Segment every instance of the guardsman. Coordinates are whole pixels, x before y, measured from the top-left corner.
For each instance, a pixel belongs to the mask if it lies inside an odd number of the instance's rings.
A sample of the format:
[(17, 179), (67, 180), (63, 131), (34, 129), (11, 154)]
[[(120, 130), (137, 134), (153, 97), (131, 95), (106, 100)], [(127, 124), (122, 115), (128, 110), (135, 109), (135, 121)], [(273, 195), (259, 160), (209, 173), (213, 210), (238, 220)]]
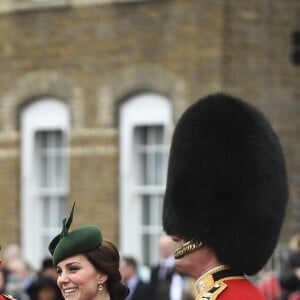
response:
[(195, 278), (195, 300), (201, 300), (261, 300), (265, 299), (251, 282), (246, 279), (245, 275), (252, 275), (258, 272), (268, 260), (276, 246), (285, 214), (288, 196), (288, 189), (285, 162), (279, 140), (268, 121), (256, 108), (237, 98), (223, 93), (207, 95), (189, 107), (179, 120), (174, 132), (169, 159), (167, 183), (163, 209), (163, 228), (178, 244), (178, 248), (175, 252), (176, 267), (180, 271)]

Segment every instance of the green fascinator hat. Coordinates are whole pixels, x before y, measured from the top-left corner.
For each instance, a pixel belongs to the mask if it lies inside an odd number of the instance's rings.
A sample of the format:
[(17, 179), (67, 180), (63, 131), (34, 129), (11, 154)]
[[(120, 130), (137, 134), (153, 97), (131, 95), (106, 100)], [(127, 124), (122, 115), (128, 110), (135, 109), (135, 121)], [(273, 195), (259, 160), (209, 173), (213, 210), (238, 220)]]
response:
[(56, 265), (64, 259), (74, 255), (88, 252), (97, 248), (102, 244), (102, 234), (100, 230), (97, 226), (93, 225), (87, 225), (81, 226), (74, 230), (69, 232), (69, 229), (73, 219), (73, 215), (75, 204), (74, 202), (69, 218), (68, 219), (64, 218), (63, 221), (63, 225), (61, 233), (54, 238), (50, 243), (48, 249), (52, 256), (54, 265)]

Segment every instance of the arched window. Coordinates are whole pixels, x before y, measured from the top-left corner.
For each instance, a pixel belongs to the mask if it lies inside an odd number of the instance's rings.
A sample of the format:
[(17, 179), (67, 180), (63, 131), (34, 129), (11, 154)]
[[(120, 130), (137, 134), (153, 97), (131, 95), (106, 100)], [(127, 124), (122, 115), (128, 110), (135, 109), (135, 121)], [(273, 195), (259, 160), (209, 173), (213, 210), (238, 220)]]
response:
[(42, 98), (25, 107), (21, 113), (21, 210), (22, 214), (21, 219), (21, 226), (22, 246), (24, 257), (32, 266), (39, 268), (43, 258), (49, 256), (48, 249), (48, 244), (51, 238), (61, 230), (61, 221), (65, 214), (66, 201), (69, 192), (68, 183), (68, 160), (67, 151), (69, 124), (69, 114), (68, 107), (63, 102), (50, 98)]
[(120, 222), (121, 252), (133, 255), (138, 258), (141, 263), (149, 265), (157, 261), (159, 256), (157, 239), (162, 232), (162, 224), (161, 220), (162, 212), (163, 195), (165, 190), (166, 171), (168, 152), (169, 151), (168, 134), (171, 122), (171, 109), (169, 101), (166, 97), (153, 93), (144, 93), (131, 98), (122, 105), (120, 109), (120, 156), (121, 160), (120, 165), (121, 170), (120, 175)]

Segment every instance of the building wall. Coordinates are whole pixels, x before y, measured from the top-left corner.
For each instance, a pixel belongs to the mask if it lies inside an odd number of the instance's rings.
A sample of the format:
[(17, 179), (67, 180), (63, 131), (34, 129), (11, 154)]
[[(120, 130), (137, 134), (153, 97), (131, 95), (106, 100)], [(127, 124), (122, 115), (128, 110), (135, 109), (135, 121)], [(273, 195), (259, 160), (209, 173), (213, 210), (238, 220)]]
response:
[(214, 0), (108, 1), (95, 3), (73, 2), (59, 1), (59, 5), (24, 6), (21, 0), (8, 0), (0, 15), (0, 168), (3, 174), (0, 178), (1, 198), (0, 220), (2, 229), (1, 244), (20, 241), (20, 155), (19, 110), (40, 95), (50, 95), (68, 103), (71, 113), (70, 158), (70, 206), (73, 201), (77, 202), (75, 225), (89, 222), (99, 224), (108, 238), (118, 243), (119, 160), (118, 107), (127, 96), (142, 91), (149, 90), (161, 93), (171, 99), (175, 122), (186, 106), (207, 93), (221, 90), (233, 93), (258, 106), (270, 119), (281, 138), (286, 155), (291, 189), (289, 212), (282, 238), (286, 241), (299, 227), (300, 201), (299, 100), (299, 66), (292, 65), (289, 58), (291, 51), (291, 33), (299, 27), (299, 1), (271, 0), (258, 1), (232, 0), (222, 1)]

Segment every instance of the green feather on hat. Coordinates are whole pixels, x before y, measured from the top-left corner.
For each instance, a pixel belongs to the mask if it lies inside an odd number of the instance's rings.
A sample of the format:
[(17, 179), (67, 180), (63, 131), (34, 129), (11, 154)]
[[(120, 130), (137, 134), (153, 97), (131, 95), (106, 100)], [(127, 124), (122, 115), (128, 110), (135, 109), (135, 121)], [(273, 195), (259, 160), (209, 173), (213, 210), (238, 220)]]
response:
[(68, 219), (64, 218), (62, 222), (63, 224), (61, 233), (54, 238), (49, 244), (48, 249), (52, 256), (54, 265), (56, 265), (61, 261), (71, 256), (88, 252), (97, 248), (102, 244), (102, 234), (99, 228), (95, 225), (87, 225), (81, 226), (74, 230), (69, 232), (69, 229), (71, 225), (73, 218), (75, 203), (74, 203), (69, 217)]

